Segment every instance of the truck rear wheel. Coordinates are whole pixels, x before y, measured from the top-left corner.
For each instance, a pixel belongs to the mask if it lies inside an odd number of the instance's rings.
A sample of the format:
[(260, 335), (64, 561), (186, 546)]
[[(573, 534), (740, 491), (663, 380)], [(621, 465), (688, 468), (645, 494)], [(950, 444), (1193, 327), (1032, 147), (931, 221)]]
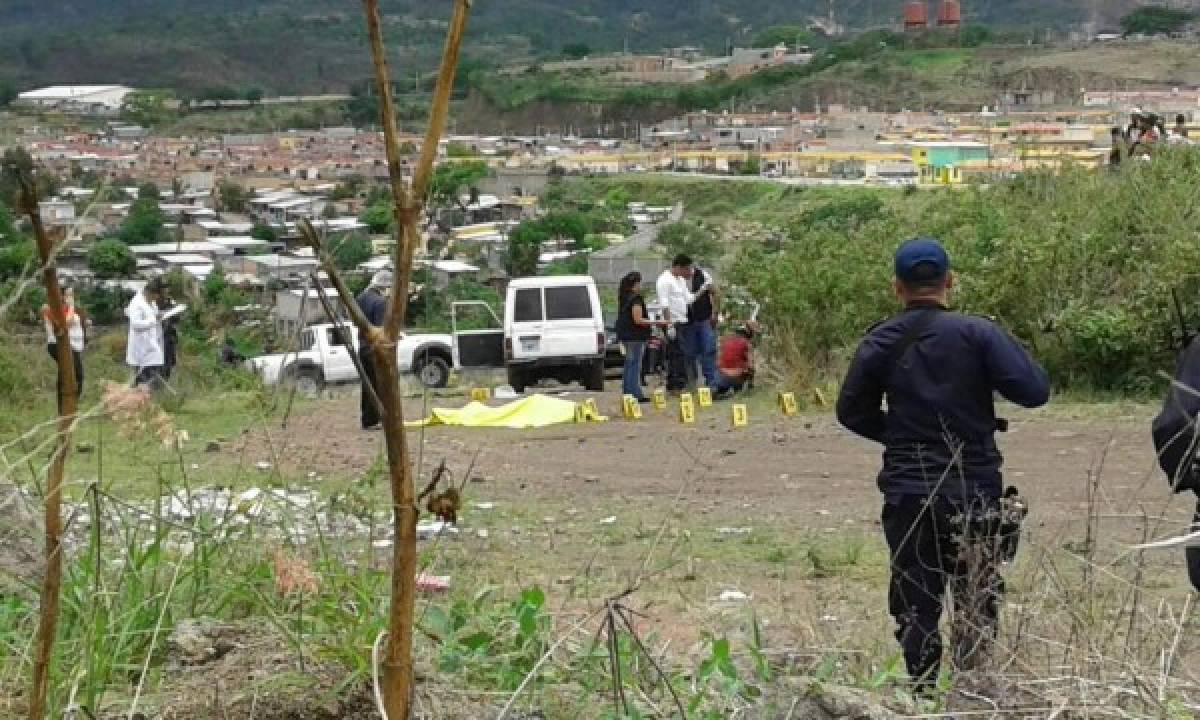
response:
[(522, 368), (511, 366), (507, 367), (507, 375), (508, 383), (517, 394), (523, 393), (527, 386), (528, 382), (528, 375)]
[(592, 362), (584, 368), (581, 382), (588, 391), (597, 392), (603, 392), (605, 384), (605, 367), (603, 359)]
[(450, 376), (450, 367), (443, 358), (431, 355), (425, 355), (418, 359), (414, 370), (422, 385), (428, 388), (443, 388), (447, 386)]

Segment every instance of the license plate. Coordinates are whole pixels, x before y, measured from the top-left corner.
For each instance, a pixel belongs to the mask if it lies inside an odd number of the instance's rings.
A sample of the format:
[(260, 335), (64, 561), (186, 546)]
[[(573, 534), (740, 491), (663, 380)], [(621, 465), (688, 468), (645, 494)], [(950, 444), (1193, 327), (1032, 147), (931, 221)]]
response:
[(520, 340), (522, 351), (527, 353), (539, 351), (538, 350), (540, 342), (539, 338), (533, 337), (522, 337)]

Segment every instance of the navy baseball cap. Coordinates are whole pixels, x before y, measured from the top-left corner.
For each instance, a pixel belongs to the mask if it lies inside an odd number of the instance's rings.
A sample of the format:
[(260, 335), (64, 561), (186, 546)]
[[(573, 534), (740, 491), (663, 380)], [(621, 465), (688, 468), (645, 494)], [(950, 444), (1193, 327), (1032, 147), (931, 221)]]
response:
[(919, 237), (904, 242), (895, 253), (895, 275), (899, 280), (909, 283), (921, 283), (934, 282), (945, 278), (950, 269), (950, 258), (940, 242), (935, 239), (927, 237)]

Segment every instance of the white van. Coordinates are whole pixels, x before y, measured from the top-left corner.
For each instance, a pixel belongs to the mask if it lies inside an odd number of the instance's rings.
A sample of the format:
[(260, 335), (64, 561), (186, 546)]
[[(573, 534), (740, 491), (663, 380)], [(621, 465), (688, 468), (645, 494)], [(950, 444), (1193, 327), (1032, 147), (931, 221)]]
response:
[(587, 390), (599, 392), (604, 390), (606, 335), (600, 300), (594, 280), (588, 276), (549, 276), (514, 279), (508, 286), (504, 322), (504, 352), (509, 384), (518, 392), (544, 378), (555, 379), (561, 383), (580, 382)]

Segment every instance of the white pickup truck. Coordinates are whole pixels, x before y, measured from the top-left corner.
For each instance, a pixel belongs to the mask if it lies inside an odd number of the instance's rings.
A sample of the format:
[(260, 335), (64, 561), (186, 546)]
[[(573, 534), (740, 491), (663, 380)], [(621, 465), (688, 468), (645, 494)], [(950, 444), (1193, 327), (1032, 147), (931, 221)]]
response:
[[(308, 327), (301, 331), (297, 351), (260, 356), (246, 361), (247, 368), (260, 376), (265, 384), (274, 385), (283, 380), (294, 380), (298, 391), (306, 395), (316, 395), (325, 384), (354, 382), (358, 380), (358, 372), (351, 354), (357, 352), (357, 334), (352, 326), (343, 324), (341, 333), (336, 325), (327, 323)], [(403, 373), (414, 373), (424, 386), (434, 388), (445, 387), (455, 366), (453, 336), (446, 334), (414, 334), (404, 336), (397, 345), (399, 370)]]

